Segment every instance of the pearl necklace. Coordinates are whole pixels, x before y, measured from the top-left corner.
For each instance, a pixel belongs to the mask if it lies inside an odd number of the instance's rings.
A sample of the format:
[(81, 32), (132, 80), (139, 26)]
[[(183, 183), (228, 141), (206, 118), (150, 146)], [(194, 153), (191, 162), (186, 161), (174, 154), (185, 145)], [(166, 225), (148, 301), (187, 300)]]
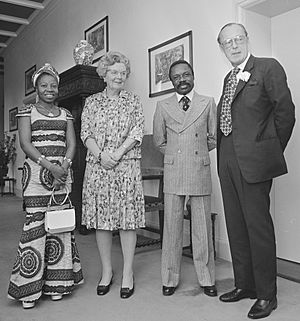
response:
[[(47, 115), (51, 117), (54, 117), (54, 114), (45, 107), (43, 105), (39, 104), (37, 106), (42, 108), (47, 111)], [(54, 106), (53, 109), (55, 108)]]

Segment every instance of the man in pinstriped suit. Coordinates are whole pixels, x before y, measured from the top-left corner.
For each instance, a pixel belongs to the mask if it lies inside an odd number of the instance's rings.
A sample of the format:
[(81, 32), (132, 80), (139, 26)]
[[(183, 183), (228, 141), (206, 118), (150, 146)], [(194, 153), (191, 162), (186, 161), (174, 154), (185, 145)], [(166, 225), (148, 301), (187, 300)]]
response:
[(198, 280), (206, 295), (217, 296), (217, 290), (215, 286), (215, 271), (214, 256), (211, 227), (211, 176), (209, 151), (216, 147), (216, 106), (213, 98), (197, 94), (194, 90), (194, 72), (188, 61), (180, 60), (175, 62), (170, 66), (169, 75), (176, 93), (170, 97), (157, 103), (153, 124), (153, 135), (154, 143), (164, 155), (164, 197), (165, 203), (161, 274), (162, 272), (163, 295), (173, 295), (179, 283), (183, 240), (184, 205), (188, 196), (191, 202), (193, 258)]

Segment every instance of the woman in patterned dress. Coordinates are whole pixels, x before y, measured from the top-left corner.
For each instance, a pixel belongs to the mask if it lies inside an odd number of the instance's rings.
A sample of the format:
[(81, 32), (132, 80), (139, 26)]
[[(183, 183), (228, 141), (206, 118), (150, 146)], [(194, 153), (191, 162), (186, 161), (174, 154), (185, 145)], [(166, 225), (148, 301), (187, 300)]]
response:
[(26, 217), (18, 249), (17, 257), (13, 269), (8, 290), (8, 297), (22, 302), (24, 308), (32, 308), (42, 294), (51, 296), (52, 300), (60, 300), (63, 295), (71, 293), (75, 284), (83, 283), (83, 277), (77, 249), (73, 233), (49, 234), (45, 232), (44, 224), (45, 214), (53, 187), (56, 189), (55, 195), (57, 201), (61, 202), (66, 195), (65, 185), (70, 191), (71, 185), (71, 172), (70, 168), (75, 151), (75, 138), (72, 115), (65, 109), (55, 106), (54, 102), (58, 95), (58, 87), (59, 77), (57, 72), (50, 64), (46, 64), (33, 75), (33, 84), (36, 89), (38, 99), (38, 103), (28, 105), (18, 113), (19, 121), (19, 133), (20, 145), (26, 156), (23, 167), (22, 185), (23, 189), (23, 197), (26, 209)]
[(86, 167), (83, 185), (83, 208), (82, 223), (89, 229), (96, 228), (96, 238), (102, 264), (102, 276), (97, 288), (97, 295), (103, 295), (108, 292), (112, 283), (113, 273), (111, 258), (112, 240), (112, 232), (119, 230), (123, 259), (122, 283), (120, 293), (121, 298), (129, 298), (134, 292), (133, 271), (133, 264), (136, 242), (136, 229), (145, 227), (144, 202), (140, 167), (141, 149), (144, 127), (144, 119), (142, 107), (139, 97), (131, 92), (124, 90), (124, 84), (130, 73), (130, 66), (129, 61), (124, 55), (117, 52), (109, 52), (100, 59), (97, 69), (99, 76), (103, 78), (107, 85), (105, 91), (92, 95), (87, 99), (82, 113), (81, 138), (88, 150), (86, 160)]

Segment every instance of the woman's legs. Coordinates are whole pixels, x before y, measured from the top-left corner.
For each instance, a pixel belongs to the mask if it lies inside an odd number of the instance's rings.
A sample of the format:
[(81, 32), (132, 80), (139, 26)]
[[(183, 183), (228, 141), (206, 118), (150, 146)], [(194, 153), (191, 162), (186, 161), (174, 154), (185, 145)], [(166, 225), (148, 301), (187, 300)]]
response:
[(120, 230), (119, 233), (120, 233), (120, 237), (123, 256), (123, 272), (122, 283), (121, 287), (128, 288), (132, 289), (133, 285), (133, 263), (135, 251), (136, 243), (136, 231), (134, 230)]
[(113, 274), (112, 269), (111, 251), (112, 249), (112, 233), (111, 231), (101, 230), (96, 230), (96, 239), (99, 252), (102, 265), (102, 275), (101, 280), (99, 284), (102, 285), (108, 285), (110, 282)]

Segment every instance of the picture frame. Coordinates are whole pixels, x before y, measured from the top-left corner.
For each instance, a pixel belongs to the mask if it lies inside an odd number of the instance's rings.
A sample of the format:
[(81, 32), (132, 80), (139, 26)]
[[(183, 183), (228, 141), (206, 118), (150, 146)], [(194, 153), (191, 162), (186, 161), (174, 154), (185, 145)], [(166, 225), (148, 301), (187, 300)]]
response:
[(25, 73), (25, 96), (27, 96), (33, 92), (35, 91), (32, 81), (32, 76), (33, 74), (36, 70), (36, 65), (33, 65), (33, 66), (26, 70)]
[(9, 131), (14, 131), (18, 129), (18, 124), (16, 114), (17, 116), (18, 111), (18, 107), (15, 107), (9, 110)]
[(94, 47), (95, 51), (94, 55), (93, 64), (99, 60), (109, 49), (108, 27), (108, 16), (107, 16), (102, 19), (84, 31), (84, 39), (86, 40)]
[(169, 78), (169, 68), (172, 63), (177, 60), (183, 59), (190, 63), (193, 67), (193, 56), (192, 31), (189, 31), (153, 47), (148, 49), (149, 67), (149, 97), (154, 97), (165, 94), (170, 93), (175, 91), (173, 87), (172, 83)]

